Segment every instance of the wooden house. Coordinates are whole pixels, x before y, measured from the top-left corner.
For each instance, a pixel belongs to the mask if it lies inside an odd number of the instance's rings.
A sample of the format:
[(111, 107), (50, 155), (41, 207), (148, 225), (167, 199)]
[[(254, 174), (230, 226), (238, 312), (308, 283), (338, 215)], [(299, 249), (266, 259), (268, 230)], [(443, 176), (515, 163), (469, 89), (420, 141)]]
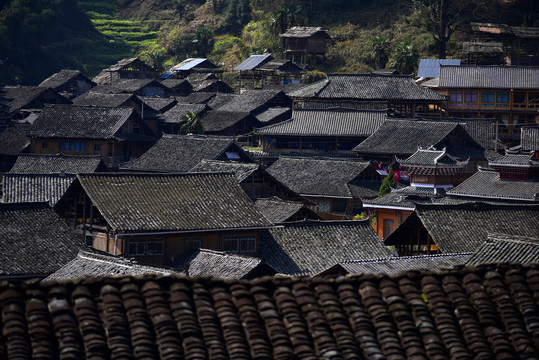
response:
[(488, 234), (496, 233), (530, 237), (537, 236), (539, 225), (537, 221), (539, 214), (539, 205), (524, 205), (494, 204), (472, 202), (457, 204), (416, 204), (414, 211), (397, 229), (384, 240), (385, 245), (394, 247), (400, 256), (441, 253), (456, 253), (473, 252), (487, 240)]
[(260, 257), (276, 269), (279, 274), (313, 276), (337, 263), (349, 260), (359, 259), (387, 258), (392, 256), (391, 252), (377, 236), (367, 220), (361, 221), (323, 221), (307, 220), (284, 224), (263, 231), (260, 243)]
[(120, 163), (139, 156), (152, 146), (157, 139), (147, 125), (136, 113), (132, 108), (124, 107), (111, 108), (103, 107), (72, 106), (49, 106), (45, 108), (33, 125), (29, 135), (31, 140), (29, 152), (37, 154), (55, 154), (59, 153), (83, 155), (100, 155), (107, 166), (112, 168), (117, 167)]
[(259, 198), (278, 197), (287, 200), (299, 201), (305, 203), (308, 201), (276, 179), (266, 171), (264, 167), (257, 163), (251, 163), (232, 161), (202, 160), (199, 164), (190, 170), (190, 172), (230, 172), (234, 173), (239, 184), (249, 197), (254, 201)]
[(327, 41), (330, 37), (327, 32), (327, 31), (320, 27), (296, 27), (298, 26), (287, 29), (285, 33), (279, 35), (285, 40), (285, 54), (286, 58), (305, 66), (312, 56), (325, 56), (326, 45)]
[(228, 161), (250, 163), (255, 163), (242, 148), (233, 138), (201, 135), (174, 135), (164, 134), (155, 145), (150, 148), (147, 152), (135, 160), (125, 163), (120, 169), (130, 171), (157, 172), (188, 172), (203, 160), (211, 160)]
[(476, 66), (441, 66), (437, 84), (433, 84), (432, 89), (448, 97), (446, 112), (448, 116), (479, 118), (493, 118), (498, 128), (498, 137), (510, 145), (516, 144), (520, 135), (520, 129), (523, 127), (536, 125), (539, 121), (537, 114), (539, 107), (539, 67)]
[(69, 99), (81, 95), (96, 85), (96, 83), (91, 80), (78, 70), (67, 70), (63, 69), (44, 80), (39, 85), (39, 86), (52, 89)]
[(37, 86), (6, 86), (2, 89), (4, 100), (6, 103), (8, 116), (12, 119), (22, 119), (33, 113), (39, 113), (44, 108), (46, 104), (71, 104), (71, 101), (54, 90), (48, 88)]
[[(464, 30), (468, 32), (470, 39), (463, 48), (463, 52), (467, 64), (479, 64), (483, 65), (494, 64), (502, 64), (522, 66), (539, 66), (539, 28), (533, 27), (509, 26), (505, 24), (471, 22)], [(493, 62), (492, 58), (497, 59), (497, 62)], [(485, 60), (491, 61), (485, 64)]]
[(8, 204), (0, 203), (0, 249), (0, 276), (3, 280), (11, 278), (23, 279), (38, 278), (43, 278), (51, 274), (76, 257), (79, 247), (82, 243), (82, 239), (71, 229), (62, 220), (47, 203), (26, 203)]
[(156, 70), (154, 69), (139, 58), (133, 57), (135, 58), (126, 58), (122, 59), (115, 64), (103, 70), (97, 76), (93, 78), (93, 81), (98, 84), (110, 84), (116, 79), (154, 79), (158, 76)]
[(79, 174), (54, 209), (72, 226), (87, 236), (93, 247), (111, 254), (137, 258), (141, 262), (159, 265), (169, 265), (193, 248), (204, 248), (255, 256), (259, 254), (259, 231), (271, 225), (258, 211), (253, 203), (241, 188), (232, 174), (195, 173), (191, 174), (152, 174), (103, 173), (99, 174)]
[(352, 149), (358, 145), (369, 136), (373, 134), (376, 130), (387, 118), (387, 111), (380, 111), (356, 110), (340, 108), (333, 109), (297, 109), (292, 113), (292, 119), (253, 130), (253, 136), (258, 137), (258, 142), (262, 145), (263, 151), (268, 152), (286, 154), (317, 154), (322, 155), (330, 153), (353, 155)]
[(362, 199), (376, 198), (381, 184), (380, 177), (370, 163), (353, 160), (318, 158), (303, 158), (281, 157), (268, 168), (268, 172), (274, 177), (291, 189), (314, 203), (311, 207), (316, 213), (324, 219), (331, 220), (351, 219), (357, 214), (362, 213)]
[(181, 62), (170, 68), (168, 72), (161, 76), (161, 79), (177, 78), (184, 79), (193, 74), (199, 73), (206, 74), (219, 74), (225, 71), (206, 58), (188, 58)]
[(440, 111), (447, 97), (431, 90), (417, 85), (412, 76), (404, 75), (383, 75), (370, 73), (372, 74), (328, 74), (326, 79), (317, 82), (288, 94), (294, 101), (294, 108), (302, 107), (305, 101), (315, 102), (334, 102), (369, 103), (381, 101), (386, 102), (390, 115), (400, 117), (413, 117), (417, 114), (435, 114), (440, 115)]
[(305, 71), (290, 60), (286, 60), (274, 59), (271, 54), (266, 54), (262, 55), (252, 55), (232, 70), (239, 71), (238, 82), (240, 90), (244, 88), (264, 88), (268, 86), (275, 85), (300, 84), (301, 78)]

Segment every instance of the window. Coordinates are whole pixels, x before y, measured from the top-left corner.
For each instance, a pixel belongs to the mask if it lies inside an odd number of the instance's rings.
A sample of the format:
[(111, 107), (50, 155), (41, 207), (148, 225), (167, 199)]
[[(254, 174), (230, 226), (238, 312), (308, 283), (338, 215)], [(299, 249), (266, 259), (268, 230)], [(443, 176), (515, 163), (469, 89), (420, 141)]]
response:
[(164, 240), (162, 239), (151, 239), (147, 241), (147, 255), (163, 255), (164, 253)]
[(240, 238), (240, 251), (243, 252), (252, 252), (256, 251), (256, 237), (252, 236), (254, 237), (244, 237)]
[(388, 237), (391, 234), (393, 225), (394, 223), (393, 219), (384, 219), (383, 224), (384, 239)]
[(493, 91), (483, 91), (481, 95), (481, 102), (482, 102), (481, 106), (484, 107), (494, 107), (495, 97), (495, 92)]
[(238, 252), (239, 250), (238, 238), (236, 237), (223, 237), (223, 250), (226, 252)]
[(318, 202), (318, 211), (321, 212), (330, 212), (330, 201), (327, 199), (320, 199)]
[(201, 247), (201, 240), (198, 238), (187, 238), (185, 243), (186, 245), (186, 251), (194, 250), (196, 249), (200, 249)]
[(509, 107), (509, 92), (507, 91), (497, 91), (496, 94), (496, 107)]
[(100, 145), (101, 144), (94, 144), (94, 151), (97, 152), (101, 150)]
[(515, 92), (513, 95), (513, 107), (518, 108), (527, 108), (527, 93), (525, 92)]
[(48, 142), (42, 142), (42, 147), (43, 149), (47, 149), (48, 147)]
[(450, 91), (450, 96), (449, 100), (450, 104), (449, 105), (453, 107), (462, 107), (462, 91)]
[(465, 91), (464, 96), (464, 106), (467, 107), (477, 107), (478, 98), (478, 94), (477, 91)]
[(346, 199), (334, 199), (333, 202), (333, 212), (340, 213), (345, 213), (347, 208), (348, 202)]
[(128, 247), (128, 255), (131, 256), (142, 256), (146, 254), (146, 240), (129, 240)]

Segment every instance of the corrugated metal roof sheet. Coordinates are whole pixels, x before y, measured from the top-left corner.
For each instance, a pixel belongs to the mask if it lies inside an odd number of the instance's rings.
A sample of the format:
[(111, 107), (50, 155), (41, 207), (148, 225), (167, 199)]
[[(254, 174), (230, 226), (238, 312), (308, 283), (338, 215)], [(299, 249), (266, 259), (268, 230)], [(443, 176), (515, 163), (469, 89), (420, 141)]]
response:
[(193, 68), (207, 60), (206, 58), (188, 58), (182, 62), (172, 67), (169, 71), (184, 71), (189, 70)]
[(539, 67), (520, 67), (498, 66), (440, 66), (439, 88), (462, 88), (485, 89), (539, 89)]
[(440, 65), (454, 65), (458, 66), (462, 63), (460, 59), (420, 59), (417, 77), (432, 78), (439, 76), (439, 69)]
[(266, 54), (262, 55), (252, 55), (232, 70), (239, 71), (243, 71), (252, 70), (259, 66), (266, 61), (269, 60), (273, 59), (272, 55), (270, 54)]

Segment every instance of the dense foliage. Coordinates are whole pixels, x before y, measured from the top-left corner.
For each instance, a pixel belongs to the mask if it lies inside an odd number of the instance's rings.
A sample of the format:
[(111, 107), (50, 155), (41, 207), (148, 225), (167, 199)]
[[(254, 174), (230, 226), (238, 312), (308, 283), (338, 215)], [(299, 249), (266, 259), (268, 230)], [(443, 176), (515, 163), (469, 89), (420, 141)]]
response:
[(0, 3), (0, 72), (0, 84), (34, 84), (62, 68), (81, 69), (90, 76), (124, 57), (139, 55), (155, 67), (163, 69), (189, 57), (207, 57), (230, 70), (251, 54), (270, 52), (276, 57), (282, 56), (283, 44), (279, 34), (292, 26), (323, 26), (333, 38), (328, 47), (326, 57), (311, 64), (312, 68), (324, 72), (366, 72), (391, 66), (407, 73), (415, 71), (418, 57), (457, 57), (462, 36), (455, 36), (460, 25), (473, 21), (486, 21), (524, 26), (537, 26), (538, 2), (533, 0), (288, 0), (265, 1), (259, 0), (6, 0)]

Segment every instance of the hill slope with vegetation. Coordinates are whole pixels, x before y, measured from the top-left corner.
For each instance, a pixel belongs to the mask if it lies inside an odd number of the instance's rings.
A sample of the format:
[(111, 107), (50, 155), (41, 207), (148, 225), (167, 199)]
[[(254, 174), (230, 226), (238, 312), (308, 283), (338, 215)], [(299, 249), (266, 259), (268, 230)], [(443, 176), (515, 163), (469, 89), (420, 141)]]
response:
[(378, 68), (392, 67), (404, 72), (413, 72), (419, 57), (457, 57), (463, 39), (457, 30), (459, 26), (471, 21), (497, 22), (520, 26), (537, 26), (538, 3), (532, 0), (283, 0), (272, 1), (251, 0), (10, 0), (0, 5), (0, 84), (35, 84), (62, 68), (81, 70), (90, 77), (124, 57), (140, 56), (153, 66), (164, 69), (189, 57), (206, 57), (230, 70), (251, 54), (270, 52), (276, 57), (283, 57), (283, 45), (279, 34), (292, 26), (320, 26), (327, 29), (332, 39), (328, 45), (326, 57), (311, 64), (311, 68), (325, 72), (368, 72)]

